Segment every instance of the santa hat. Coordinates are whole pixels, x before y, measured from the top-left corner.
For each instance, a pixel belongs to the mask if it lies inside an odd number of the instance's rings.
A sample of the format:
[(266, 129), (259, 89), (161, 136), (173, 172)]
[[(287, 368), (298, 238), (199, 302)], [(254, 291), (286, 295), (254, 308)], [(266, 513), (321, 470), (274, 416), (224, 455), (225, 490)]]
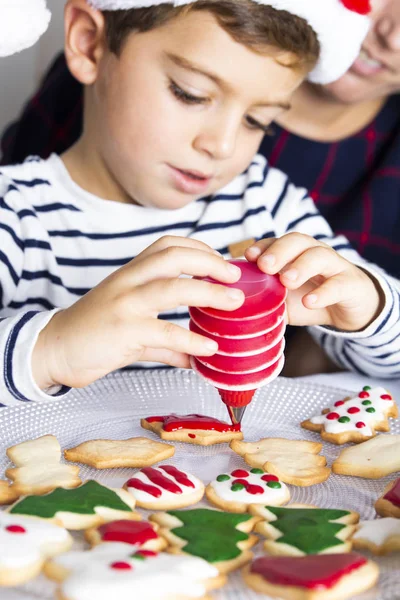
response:
[[(320, 54), (318, 62), (309, 76), (310, 81), (321, 84), (326, 84), (339, 78), (347, 71), (357, 56), (370, 24), (368, 17), (370, 10), (370, 0), (253, 0), (261, 4), (268, 5), (278, 10), (287, 11), (306, 20), (315, 32), (320, 44)], [(49, 16), (45, 6), (45, 0), (0, 0), (0, 56), (13, 53), (31, 45), (47, 28)], [(119, 10), (146, 7), (167, 3), (177, 6), (188, 4), (197, 0), (87, 0), (90, 5), (99, 10)]]
[(50, 21), (51, 15), (49, 11), (46, 7), (46, 0), (0, 0), (0, 57), (7, 56), (21, 51), (33, 45), (47, 29)]

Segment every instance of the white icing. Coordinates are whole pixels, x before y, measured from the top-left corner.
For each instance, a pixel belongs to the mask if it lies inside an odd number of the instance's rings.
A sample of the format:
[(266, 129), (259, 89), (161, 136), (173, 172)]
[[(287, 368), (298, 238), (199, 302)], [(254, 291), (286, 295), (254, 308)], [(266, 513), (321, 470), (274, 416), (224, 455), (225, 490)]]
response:
[[(109, 600), (114, 597), (120, 600), (131, 600), (135, 598), (142, 600), (160, 600), (177, 596), (192, 598), (201, 598), (206, 592), (203, 582), (218, 575), (218, 570), (201, 558), (185, 555), (175, 555), (161, 553), (153, 557), (147, 557), (143, 560), (138, 560), (131, 557), (133, 553), (132, 546), (128, 544), (111, 542), (106, 544), (102, 544), (87, 552), (81, 551), (66, 553), (51, 561), (69, 570), (70, 574), (61, 587), (63, 595), (73, 600)], [(133, 566), (133, 570), (117, 570), (110, 568), (110, 564), (121, 561), (127, 562)]]
[[(368, 390), (369, 398), (360, 398), (358, 395), (345, 402), (340, 406), (332, 406), (327, 414), (321, 415), (316, 415), (309, 420), (315, 424), (323, 424), (326, 432), (336, 434), (351, 431), (357, 431), (362, 435), (367, 437), (373, 435), (373, 431), (374, 425), (387, 419), (387, 414), (389, 410), (393, 405), (394, 401), (381, 399), (380, 395), (389, 394), (383, 387)], [(340, 417), (345, 416), (350, 418), (350, 421), (346, 423), (340, 423), (338, 419), (331, 420), (326, 417), (331, 412), (337, 413)], [(348, 413), (348, 409), (352, 407), (356, 407), (361, 410), (354, 414)], [(366, 427), (357, 428), (356, 423), (360, 421), (364, 423)], [(363, 400), (369, 400), (373, 403), (369, 405), (362, 405)], [(365, 410), (371, 407), (375, 409), (375, 413), (370, 413)]]
[(365, 539), (378, 546), (382, 545), (388, 539), (395, 536), (400, 536), (400, 520), (392, 517), (388, 517), (386, 518), (381, 518), (373, 520), (361, 522), (359, 527), (353, 538), (354, 539)]
[[(46, 557), (51, 555), (50, 549), (52, 544), (62, 545), (67, 543), (70, 537), (67, 531), (63, 528), (47, 522), (43, 520), (9, 514), (0, 510), (0, 568), (6, 568), (14, 569), (31, 565)], [(26, 530), (25, 533), (14, 533), (7, 531), (6, 527), (11, 525), (17, 525), (22, 527)]]
[(174, 477), (158, 467), (152, 467), (162, 475), (181, 489), (182, 493), (178, 495), (163, 488), (151, 481), (141, 470), (136, 473), (135, 474), (132, 479), (138, 479), (144, 483), (158, 489), (162, 492), (158, 498), (144, 491), (136, 489), (127, 485), (127, 490), (133, 495), (137, 502), (142, 503), (140, 502), (148, 503), (149, 501), (154, 502), (158, 501), (163, 502), (169, 499), (177, 500), (177, 497), (184, 497), (195, 493), (204, 487), (203, 483), (196, 477), (183, 470), (179, 469), (193, 484), (194, 488), (180, 484)]
[[(278, 505), (285, 502), (289, 499), (289, 494), (287, 486), (283, 482), (279, 480), (281, 486), (278, 490), (267, 486), (267, 482), (262, 480), (261, 477), (269, 473), (256, 474), (252, 473), (248, 469), (249, 477), (234, 477), (230, 472), (230, 480), (220, 482), (215, 480), (210, 483), (218, 497), (229, 502), (233, 502), (249, 504), (261, 504)], [(242, 479), (248, 482), (252, 485), (257, 485), (263, 488), (263, 494), (249, 494), (246, 489), (235, 491), (231, 490), (232, 483), (238, 479)]]

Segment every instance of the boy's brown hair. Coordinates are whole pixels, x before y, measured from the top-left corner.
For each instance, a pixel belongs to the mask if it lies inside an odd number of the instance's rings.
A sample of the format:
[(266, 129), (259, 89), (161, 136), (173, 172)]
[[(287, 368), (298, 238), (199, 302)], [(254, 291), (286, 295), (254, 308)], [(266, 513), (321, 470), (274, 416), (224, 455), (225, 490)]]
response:
[(111, 51), (118, 55), (128, 35), (133, 32), (146, 32), (166, 24), (170, 20), (191, 11), (207, 11), (213, 14), (219, 24), (233, 39), (257, 52), (264, 52), (266, 47), (273, 47), (281, 51), (294, 54), (297, 60), (288, 66), (292, 68), (306, 68), (311, 71), (318, 59), (320, 48), (315, 32), (305, 20), (286, 11), (277, 10), (270, 6), (259, 4), (253, 0), (199, 0), (193, 3), (176, 7), (171, 4), (164, 4), (143, 8), (113, 11), (104, 11), (107, 40)]

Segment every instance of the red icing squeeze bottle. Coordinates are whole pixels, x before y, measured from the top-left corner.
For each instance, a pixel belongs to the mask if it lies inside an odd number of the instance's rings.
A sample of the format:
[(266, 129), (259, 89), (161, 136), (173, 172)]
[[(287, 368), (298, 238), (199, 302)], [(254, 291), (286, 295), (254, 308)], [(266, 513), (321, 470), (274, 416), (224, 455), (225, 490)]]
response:
[[(215, 340), (219, 344), (218, 352), (210, 357), (191, 357), (192, 368), (207, 381), (216, 387), (222, 400), (226, 405), (233, 424), (240, 423), (246, 407), (251, 401), (256, 390), (274, 380), (280, 373), (284, 365), (285, 301), (287, 292), (277, 275), (269, 275), (262, 272), (255, 263), (250, 263), (244, 260), (231, 260), (230, 262), (240, 268), (242, 273), (240, 280), (233, 284), (224, 284), (229, 287), (241, 289), (245, 295), (245, 303), (236, 311), (226, 311), (210, 308), (189, 308), (190, 318), (190, 330)], [(206, 282), (221, 283), (209, 278), (205, 278)]]

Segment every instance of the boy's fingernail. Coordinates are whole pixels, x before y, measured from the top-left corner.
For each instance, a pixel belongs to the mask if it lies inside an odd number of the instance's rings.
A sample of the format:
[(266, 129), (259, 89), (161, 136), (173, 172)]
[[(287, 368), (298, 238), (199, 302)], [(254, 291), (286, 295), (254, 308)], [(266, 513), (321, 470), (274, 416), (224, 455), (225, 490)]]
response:
[(233, 300), (238, 300), (243, 298), (243, 293), (241, 290), (233, 288), (227, 288), (227, 296)]
[(241, 271), (239, 267), (235, 265), (228, 263), (227, 268), (230, 274), (234, 275), (235, 276), (241, 276)]
[(298, 275), (298, 271), (295, 269), (289, 269), (289, 270), (284, 272), (283, 275), (286, 278), (291, 281), (295, 281), (297, 279)]
[(276, 259), (274, 255), (270, 254), (267, 254), (263, 256), (261, 260), (262, 260), (264, 264), (268, 267), (273, 267), (276, 261)]
[(212, 340), (208, 340), (204, 343), (204, 347), (208, 349), (213, 351), (217, 351), (218, 349), (218, 343)]
[(315, 304), (317, 300), (317, 295), (315, 294), (309, 294), (307, 297), (308, 303), (311, 304)]
[(250, 252), (253, 257), (257, 257), (261, 255), (262, 251), (258, 246), (251, 246), (246, 250), (250, 251)]

